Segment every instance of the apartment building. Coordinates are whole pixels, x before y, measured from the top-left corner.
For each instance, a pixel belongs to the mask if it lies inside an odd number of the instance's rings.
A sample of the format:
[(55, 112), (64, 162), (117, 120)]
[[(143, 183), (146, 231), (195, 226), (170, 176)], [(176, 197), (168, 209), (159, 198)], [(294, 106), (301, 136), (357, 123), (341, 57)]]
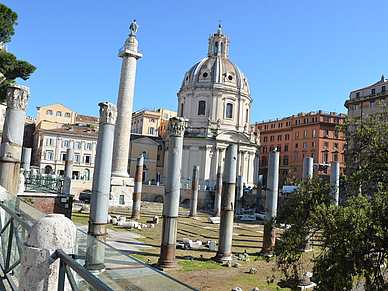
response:
[(370, 115), (375, 113), (379, 108), (379, 104), (385, 104), (388, 97), (388, 81), (383, 74), (379, 81), (372, 85), (367, 87), (356, 90), (351, 92), (349, 98), (345, 103), (345, 106), (348, 110), (348, 116), (351, 118), (359, 118), (363, 115)]
[(336, 125), (343, 123), (346, 116), (345, 114), (333, 112), (327, 113), (320, 110), (319, 112), (300, 113), (297, 115), (255, 124), (255, 130), (260, 132), (261, 139), (260, 160), (259, 174), (262, 174), (266, 185), (267, 177), (269, 152), (276, 148), (280, 154), (279, 167), (279, 186), (287, 185), (287, 178), (298, 180), (302, 179), (303, 157), (312, 157), (314, 161), (314, 174), (318, 174), (324, 179), (329, 180), (330, 174), (330, 162), (335, 161), (340, 162), (341, 170), (344, 166), (344, 157), (343, 157), (345, 142), (343, 135), (335, 131)]
[(172, 117), (177, 116), (177, 112), (165, 109), (160, 109), (156, 110), (156, 108), (153, 110), (143, 110), (132, 113), (131, 129), (131, 133), (150, 136), (158, 137), (162, 137), (167, 129), (168, 120)]

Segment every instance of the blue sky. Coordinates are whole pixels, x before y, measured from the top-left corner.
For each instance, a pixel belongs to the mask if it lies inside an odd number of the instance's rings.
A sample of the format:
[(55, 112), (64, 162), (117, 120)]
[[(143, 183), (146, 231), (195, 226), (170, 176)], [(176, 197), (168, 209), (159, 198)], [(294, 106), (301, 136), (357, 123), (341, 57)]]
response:
[(251, 123), (288, 116), (299, 113), (320, 110), (347, 113), (343, 105), (351, 91), (370, 85), (378, 81), (383, 73), (388, 75), (386, 25), (385, 16), (386, 1), (236, 1), (149, 1), (145, 0), (137, 1), (87, 1), (6, 0), (2, 2), (19, 14), (16, 32), (8, 46), (10, 52), (36, 66), (37, 70), (27, 82), (18, 79), (18, 83), (30, 87), (31, 94), (26, 114), (36, 118), (36, 107), (57, 103), (61, 103), (80, 114), (98, 116), (98, 102), (107, 101), (116, 104), (120, 77), (121, 59), (117, 55), (129, 33), (128, 27), (135, 17), (140, 25), (137, 38), (144, 55), (138, 62), (133, 110), (160, 108), (177, 110), (177, 94), (186, 71), (207, 54), (209, 34), (216, 30), (221, 19), (223, 32), (230, 36), (229, 58), (238, 65), (248, 79), (253, 100), (251, 114)]

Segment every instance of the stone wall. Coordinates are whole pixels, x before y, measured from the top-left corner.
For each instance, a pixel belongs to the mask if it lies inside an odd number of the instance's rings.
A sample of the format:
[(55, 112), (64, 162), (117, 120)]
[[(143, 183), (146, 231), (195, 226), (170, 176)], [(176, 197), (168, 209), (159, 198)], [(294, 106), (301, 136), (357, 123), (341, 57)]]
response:
[(73, 196), (71, 195), (58, 194), (46, 193), (35, 193), (25, 192), (17, 197), (24, 201), (28, 204), (47, 214), (58, 213), (63, 214), (70, 219), (71, 219), (72, 210)]
[(86, 180), (76, 180), (72, 179), (71, 183), (71, 187), (70, 194), (73, 195), (74, 195), (74, 199), (79, 199), (79, 196), (81, 192), (85, 191), (89, 191), (90, 194), (92, 190), (92, 180), (84, 181)]

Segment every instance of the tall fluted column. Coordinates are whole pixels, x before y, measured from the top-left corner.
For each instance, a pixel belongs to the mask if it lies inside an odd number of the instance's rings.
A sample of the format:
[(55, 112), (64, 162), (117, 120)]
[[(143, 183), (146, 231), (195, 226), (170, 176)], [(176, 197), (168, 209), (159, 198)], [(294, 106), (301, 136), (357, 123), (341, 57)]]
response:
[(222, 191), (222, 166), (218, 166), (217, 174), (216, 189), (215, 193), (214, 212), (214, 216), (218, 217), (219, 216), (220, 216), (221, 201)]
[(198, 198), (199, 178), (199, 166), (195, 165), (193, 167), (192, 184), (192, 188), (190, 208), (190, 212), (189, 216), (192, 217), (197, 217), (197, 202)]
[(30, 94), (29, 88), (18, 84), (7, 84), (7, 106), (0, 150), (0, 185), (7, 189), (11, 194), (16, 195), (17, 193), (19, 177), (22, 149), (25, 120), (25, 112)]
[(171, 269), (178, 269), (179, 267), (176, 260), (176, 239), (178, 220), (180, 193), (180, 180), (182, 159), (183, 137), (186, 125), (186, 119), (178, 117), (174, 117), (169, 120), (167, 132), (169, 140), (169, 149), (170, 153), (168, 163), (168, 171), (166, 179), (164, 204), (163, 205), (163, 224), (161, 248), (161, 252), (157, 267), (162, 270)]
[(138, 47), (138, 43), (134, 34), (130, 34), (128, 39), (126, 41), (123, 50), (119, 52), (119, 57), (123, 58), (117, 105), (117, 118), (114, 136), (114, 145), (112, 167), (112, 176), (117, 177), (127, 177), (129, 176), (127, 172), (129, 149), (132, 112), (134, 92), (136, 69), (137, 60), (143, 56), (137, 52)]
[[(97, 144), (96, 163), (94, 169), (91, 200), (88, 233), (101, 241), (105, 242), (107, 233), (107, 222), (109, 203), (110, 185), (113, 145), (114, 131), (117, 111), (116, 110), (116, 106), (108, 102), (103, 102), (99, 104), (100, 108), (100, 118), (98, 139)], [(94, 270), (104, 268), (104, 260), (105, 248), (104, 244), (98, 243), (91, 239), (88, 243), (85, 268)]]
[(340, 163), (338, 162), (332, 162), (331, 165), (330, 182), (330, 184), (333, 188), (332, 193), (334, 200), (333, 198), (333, 202), (337, 207), (339, 204), (339, 181), (340, 167)]

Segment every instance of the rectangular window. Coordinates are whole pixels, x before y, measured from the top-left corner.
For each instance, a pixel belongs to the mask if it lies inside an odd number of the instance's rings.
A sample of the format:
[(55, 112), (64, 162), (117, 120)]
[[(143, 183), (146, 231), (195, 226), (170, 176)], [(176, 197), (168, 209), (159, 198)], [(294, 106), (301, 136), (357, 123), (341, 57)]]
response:
[(299, 137), (299, 132), (295, 132), (295, 139), (298, 139)]
[(298, 154), (295, 154), (294, 157), (294, 161), (298, 161)]
[(334, 143), (334, 149), (338, 149), (338, 143)]
[(268, 138), (266, 135), (263, 140), (265, 141), (263, 142), (267, 142)]
[(328, 161), (328, 155), (326, 152), (324, 155), (324, 163), (326, 164)]
[(356, 95), (357, 98), (360, 97), (360, 92), (357, 92)]
[(280, 135), (278, 135), (277, 140), (280, 141), (282, 140), (282, 136)]
[(283, 171), (282, 174), (283, 172), (283, 176), (284, 176), (288, 175), (288, 171)]
[(79, 162), (80, 160), (80, 155), (78, 154), (74, 154), (74, 162)]
[(386, 92), (386, 86), (382, 86), (382, 88), (381, 92)]
[(315, 154), (313, 153), (312, 152), (311, 157), (313, 160), (314, 163)]
[(199, 101), (198, 104), (198, 115), (205, 115), (206, 103), (206, 101)]
[(298, 147), (298, 143), (295, 143), (295, 147), (297, 150)]
[(370, 107), (374, 107), (375, 105), (375, 101), (370, 101)]
[(90, 164), (91, 160), (91, 156), (89, 155), (85, 155), (84, 158), (84, 163), (86, 164)]
[(261, 130), (262, 128), (262, 126), (259, 126), (258, 129)]
[(297, 125), (301, 124), (300, 123), (300, 120), (296, 120), (295, 123)]
[(274, 136), (270, 136), (270, 141), (274, 141)]
[(266, 125), (265, 124), (264, 129), (268, 129), (268, 125)]
[(307, 146), (306, 142), (303, 143), (303, 148), (306, 148)]
[(124, 205), (125, 204), (124, 199), (124, 195), (120, 195), (119, 198), (119, 203), (120, 205)]
[(267, 147), (263, 147), (263, 153), (266, 153), (267, 151)]
[(303, 136), (305, 138), (307, 138), (307, 131), (304, 131)]
[(66, 112), (65, 114), (65, 118), (71, 118), (71, 113)]
[(285, 140), (289, 140), (289, 134), (286, 134), (285, 136)]
[(280, 152), (281, 152), (281, 146), (279, 146), (281, 145), (277, 146), (277, 151)]
[(374, 88), (372, 89), (371, 90), (371, 94), (375, 94), (375, 88)]
[(164, 114), (164, 119), (168, 119), (168, 114)]
[(312, 131), (312, 137), (314, 138), (316, 135), (316, 130), (314, 128)]
[(312, 147), (315, 147), (315, 142), (312, 142)]
[(288, 120), (286, 123), (287, 128), (288, 127), (290, 126), (290, 122)]
[(70, 141), (68, 140), (63, 140), (62, 143), (62, 147), (69, 147), (70, 145)]
[(90, 150), (92, 149), (92, 143), (85, 143), (85, 149)]
[(158, 153), (157, 158), (158, 162), (160, 159), (160, 155)]
[(335, 124), (339, 124), (339, 119), (337, 118), (335, 118), (334, 121)]
[(294, 167), (294, 173), (297, 173), (297, 169), (298, 168)]
[(48, 152), (47, 150), (45, 159), (48, 160), (53, 160), (54, 159), (54, 155), (53, 152), (49, 151)]
[(338, 160), (338, 154), (334, 154), (333, 157), (333, 159), (336, 163)]
[(74, 148), (81, 149), (81, 142), (77, 141), (75, 142), (74, 143)]
[(304, 124), (308, 123), (308, 118), (304, 118)]
[(275, 128), (275, 124), (271, 124), (271, 129)]
[(47, 110), (46, 113), (46, 115), (53, 115), (53, 111), (51, 110)]
[(46, 139), (46, 146), (53, 146), (54, 144), (54, 139), (48, 138), (50, 139)]
[(58, 117), (62, 117), (62, 112), (58, 111), (56, 113), (57, 118)]
[(313, 117), (312, 120), (312, 122), (317, 122), (317, 117)]
[(153, 127), (149, 127), (148, 134), (153, 135), (155, 135), (155, 128)]
[(356, 109), (354, 110), (359, 110), (360, 109), (360, 105), (359, 104), (355, 104), (354, 108)]
[(330, 122), (330, 118), (328, 117), (324, 117), (324, 122)]
[(327, 148), (328, 148), (328, 142), (324, 142), (324, 147)]
[(282, 123), (278, 123), (278, 127), (281, 128), (282, 127)]
[(329, 130), (325, 130), (325, 134), (324, 137), (327, 137), (325, 138), (329, 137)]
[(62, 161), (66, 161), (66, 152), (61, 152), (60, 155), (60, 160)]
[(288, 145), (285, 145), (284, 147), (284, 151), (287, 152), (288, 152)]
[(334, 136), (337, 140), (338, 138), (338, 132), (334, 132)]
[(288, 156), (285, 156), (283, 160), (283, 165), (288, 165), (289, 161), (288, 160)]

